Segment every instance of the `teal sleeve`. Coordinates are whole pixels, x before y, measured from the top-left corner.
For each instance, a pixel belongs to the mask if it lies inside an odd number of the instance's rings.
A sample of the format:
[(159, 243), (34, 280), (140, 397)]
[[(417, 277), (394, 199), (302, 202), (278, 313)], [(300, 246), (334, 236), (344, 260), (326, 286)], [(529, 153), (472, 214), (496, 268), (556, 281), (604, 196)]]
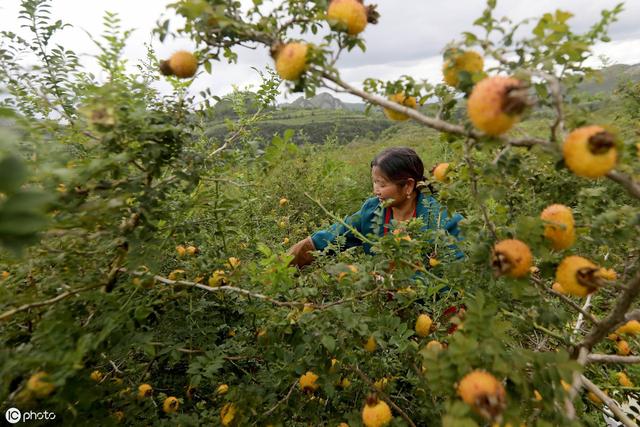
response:
[[(338, 222), (333, 224), (327, 229), (315, 232), (311, 237), (316, 250), (324, 250), (330, 244), (334, 243), (339, 236), (343, 236), (347, 239), (343, 249), (347, 249), (356, 246), (362, 245), (362, 241), (354, 235), (352, 231), (343, 224)], [(369, 222), (372, 211), (372, 206), (376, 200), (368, 199), (363, 205), (359, 211), (351, 215), (344, 218), (344, 222), (362, 234), (368, 220)]]

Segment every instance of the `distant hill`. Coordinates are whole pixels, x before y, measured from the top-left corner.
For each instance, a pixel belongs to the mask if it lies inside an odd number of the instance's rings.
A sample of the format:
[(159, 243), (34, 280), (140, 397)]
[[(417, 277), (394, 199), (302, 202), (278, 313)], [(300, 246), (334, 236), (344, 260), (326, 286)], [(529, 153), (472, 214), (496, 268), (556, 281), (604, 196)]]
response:
[(616, 64), (611, 66), (603, 68), (597, 72), (595, 78), (590, 78), (579, 85), (579, 89), (590, 94), (605, 93), (612, 93), (620, 82), (629, 80), (634, 81), (640, 81), (640, 64), (629, 65), (623, 64)]
[(365, 111), (365, 103), (346, 103), (328, 93), (322, 93), (309, 98), (300, 97), (291, 103), (284, 103), (279, 105), (280, 108), (285, 109), (322, 109), (337, 110), (360, 111)]

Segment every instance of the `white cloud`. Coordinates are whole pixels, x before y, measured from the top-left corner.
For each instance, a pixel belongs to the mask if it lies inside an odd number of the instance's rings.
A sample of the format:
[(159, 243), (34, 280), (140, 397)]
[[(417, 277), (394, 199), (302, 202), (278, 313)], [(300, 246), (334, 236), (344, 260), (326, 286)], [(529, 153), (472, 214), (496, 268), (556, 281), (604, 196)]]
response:
[[(366, 77), (393, 79), (406, 74), (436, 82), (440, 80), (440, 52), (446, 43), (459, 37), (462, 31), (473, 30), (472, 23), (481, 13), (485, 6), (485, 0), (459, 0), (454, 2), (425, 0), (374, 0), (381, 14), (380, 24), (368, 27), (364, 33), (368, 51), (364, 53), (354, 51), (346, 54), (339, 63), (344, 80), (357, 85)], [(151, 42), (159, 57), (167, 57), (175, 50), (193, 48), (193, 44), (187, 39), (167, 40), (163, 43), (151, 38), (151, 31), (162, 14), (167, 14), (166, 5), (175, 0), (104, 0), (100, 1), (52, 0), (52, 12), (55, 19), (61, 19), (73, 25), (73, 29), (65, 29), (62, 37), (54, 41), (81, 54), (84, 63), (97, 73), (97, 68), (89, 56), (98, 52), (82, 29), (96, 36), (102, 31), (102, 18), (105, 10), (117, 12), (122, 20), (122, 28), (136, 28), (124, 53), (131, 66), (145, 57), (145, 43)], [(498, 1), (497, 16), (508, 15), (514, 22), (557, 9), (569, 10), (576, 15), (570, 22), (577, 31), (586, 31), (600, 16), (600, 10), (613, 7), (619, 0), (600, 0), (596, 2), (586, 2), (582, 0), (539, 0), (535, 2), (528, 0)], [(213, 67), (213, 75), (202, 73), (193, 84), (194, 93), (209, 87), (214, 94), (221, 95), (230, 92), (233, 83), (241, 87), (250, 84), (257, 84), (260, 80), (252, 67), (260, 68), (273, 63), (265, 47), (261, 46), (254, 50), (243, 49), (240, 53), (238, 64), (217, 63)], [(636, 26), (640, 19), (640, 1), (628, 2), (619, 22), (613, 24), (610, 32), (614, 43), (598, 44), (594, 49), (597, 54), (604, 54), (616, 63), (640, 63), (640, 29)], [(21, 23), (17, 18), (20, 0), (2, 0), (0, 7), (0, 27), (5, 30), (18, 31)], [(350, 96), (338, 95), (346, 100), (354, 100)], [(251, 0), (243, 0), (243, 4), (249, 4)]]

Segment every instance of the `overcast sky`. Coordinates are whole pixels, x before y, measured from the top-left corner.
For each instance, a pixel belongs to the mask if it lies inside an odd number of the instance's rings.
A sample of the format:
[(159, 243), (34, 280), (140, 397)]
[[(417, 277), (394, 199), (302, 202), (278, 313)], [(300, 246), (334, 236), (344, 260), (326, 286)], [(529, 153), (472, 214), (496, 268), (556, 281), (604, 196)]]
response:
[[(364, 53), (355, 50), (344, 55), (339, 64), (343, 79), (358, 86), (366, 78), (394, 79), (403, 74), (436, 82), (441, 80), (441, 52), (446, 43), (458, 38), (462, 31), (473, 31), (472, 23), (481, 13), (485, 6), (485, 0), (377, 0), (378, 8), (381, 15), (378, 25), (369, 25), (363, 34), (368, 50)], [(55, 42), (63, 45), (81, 55), (82, 62), (92, 70), (98, 72), (91, 55), (96, 53), (96, 49), (83, 30), (98, 36), (102, 29), (102, 18), (105, 10), (119, 13), (124, 27), (136, 29), (125, 51), (131, 67), (145, 56), (144, 43), (151, 42), (160, 57), (168, 57), (173, 51), (194, 48), (189, 40), (165, 40), (164, 44), (151, 37), (151, 31), (161, 14), (167, 15), (166, 5), (176, 0), (51, 0), (53, 17), (71, 24)], [(558, 9), (570, 11), (575, 15), (569, 22), (576, 31), (584, 31), (599, 18), (601, 9), (614, 7), (619, 0), (499, 0), (496, 16), (506, 16), (516, 21)], [(229, 93), (233, 84), (243, 87), (259, 82), (256, 72), (251, 67), (261, 68), (272, 63), (267, 48), (261, 47), (255, 50), (241, 50), (238, 64), (215, 63), (212, 75), (204, 73), (198, 76), (193, 86), (196, 91), (209, 87), (216, 96)], [(595, 55), (605, 54), (613, 63), (628, 64), (640, 63), (640, 0), (628, 0), (619, 21), (613, 24), (610, 31), (611, 43), (596, 45)], [(21, 0), (0, 0), (0, 30), (19, 31), (18, 13)], [(355, 100), (344, 95), (339, 96), (345, 100)], [(245, 4), (251, 0), (242, 0)]]

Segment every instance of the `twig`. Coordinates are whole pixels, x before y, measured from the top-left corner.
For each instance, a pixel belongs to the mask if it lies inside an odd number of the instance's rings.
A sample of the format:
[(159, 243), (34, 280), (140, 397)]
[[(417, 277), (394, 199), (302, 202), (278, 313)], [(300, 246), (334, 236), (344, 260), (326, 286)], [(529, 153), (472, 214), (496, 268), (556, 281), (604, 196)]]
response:
[(565, 295), (559, 293), (548, 287), (544, 285), (540, 279), (534, 276), (531, 276), (531, 280), (537, 287), (545, 292), (555, 296), (568, 305), (580, 313), (584, 315), (584, 317), (592, 323), (592, 324), (597, 325), (599, 322), (593, 315), (588, 312), (584, 311), (581, 307)]
[(372, 245), (376, 243), (369, 239), (352, 226), (348, 224), (340, 218), (333, 214), (327, 209), (317, 200), (312, 197), (306, 192), (303, 194), (312, 201), (316, 203), (325, 213), (333, 219), (340, 223), (348, 229), (357, 237), (362, 241)]
[(602, 340), (614, 327), (625, 320), (625, 315), (640, 293), (640, 270), (631, 281), (625, 286), (625, 290), (619, 296), (613, 309), (607, 317), (598, 323), (578, 346), (578, 348), (585, 347), (589, 350), (596, 344)]
[(587, 389), (595, 394), (613, 413), (625, 426), (630, 427), (637, 427), (637, 424), (630, 419), (624, 412), (620, 407), (616, 401), (612, 399), (593, 383), (589, 379), (582, 375), (581, 380), (584, 385)]
[(295, 387), (298, 383), (298, 379), (296, 379), (293, 383), (289, 389), (287, 394), (270, 409), (263, 414), (263, 416), (267, 416), (271, 414), (277, 407), (283, 403), (285, 403), (290, 397)]
[(640, 356), (622, 356), (618, 355), (596, 354), (588, 354), (587, 363), (612, 363), (633, 364), (640, 363)]
[[(554, 75), (537, 70), (527, 71), (527, 72), (532, 75), (538, 76), (546, 80), (554, 102), (553, 102), (556, 112), (556, 119), (551, 127), (551, 141), (555, 142), (564, 139), (563, 132), (564, 134), (564, 122), (563, 101), (561, 91), (561, 87), (559, 79)], [(560, 135), (557, 134), (559, 130)]]
[(497, 165), (499, 161), (510, 149), (512, 145), (511, 144), (507, 144), (502, 148), (493, 160), (492, 163), (493, 166)]
[[(347, 92), (366, 100), (373, 104), (404, 114), (417, 121), (433, 129), (451, 134), (469, 137), (475, 139), (485, 136), (484, 134), (475, 130), (468, 130), (463, 126), (457, 125), (441, 120), (427, 116), (416, 110), (412, 109), (379, 96), (371, 94), (354, 87), (343, 81), (337, 76), (322, 72), (323, 78), (333, 82), (347, 91)], [(509, 140), (504, 137), (497, 137), (497, 139), (514, 146), (532, 146), (536, 145), (549, 146), (549, 141), (535, 138), (525, 138), (517, 140)]]
[(480, 198), (477, 184), (478, 178), (475, 172), (475, 170), (471, 156), (471, 139), (469, 138), (465, 141), (464, 148), (464, 157), (468, 168), (471, 181), (471, 191), (476, 203), (481, 210), (485, 224), (489, 229), (494, 240), (497, 241), (498, 239), (496, 227), (491, 220), (486, 207)]
[[(569, 391), (569, 395), (565, 400), (565, 407), (567, 412), (567, 416), (571, 421), (576, 417), (575, 408), (572, 403), (575, 398), (580, 391), (583, 385), (582, 378), (584, 378), (580, 372), (576, 371), (573, 374), (573, 378), (571, 387)], [(583, 367), (586, 363), (589, 352), (586, 348), (582, 347), (578, 356), (577, 361)]]
[(17, 313), (28, 310), (32, 308), (40, 307), (49, 305), (54, 304), (71, 296), (82, 292), (98, 288), (105, 285), (101, 283), (99, 284), (95, 284), (70, 291), (65, 292), (53, 298), (46, 300), (33, 303), (27, 304), (21, 306), (3, 313), (0, 316), (0, 321), (7, 319)]
[(584, 318), (584, 314), (582, 313), (588, 313), (590, 306), (592, 295), (591, 293), (587, 298), (581, 312), (579, 314), (577, 321), (573, 330), (573, 333), (576, 334), (580, 331)]
[(621, 185), (626, 189), (628, 193), (637, 199), (640, 199), (640, 183), (635, 181), (630, 177), (626, 175), (614, 170), (609, 172), (606, 176), (610, 179), (617, 183)]
[(416, 425), (406, 413), (397, 405), (390, 399), (388, 395), (376, 387), (369, 377), (361, 371), (357, 365), (346, 365), (346, 367), (356, 373), (364, 382), (368, 384), (370, 388), (376, 392), (379, 396), (399, 413), (402, 418), (412, 427), (416, 427)]
[[(266, 295), (252, 292), (248, 290), (228, 285), (213, 287), (188, 281), (180, 280), (173, 280), (160, 276), (156, 275), (152, 277), (157, 281), (170, 285), (182, 285), (199, 288), (211, 292), (225, 292), (238, 293), (269, 302), (277, 306), (288, 307), (301, 307), (305, 306), (320, 310), (324, 310), (333, 306), (361, 299), (379, 292), (381, 290), (380, 286), (374, 289), (354, 296), (341, 299), (330, 303), (322, 304), (317, 304), (298, 301), (280, 301)], [(139, 272), (133, 272), (134, 275), (140, 275), (145, 273)]]

